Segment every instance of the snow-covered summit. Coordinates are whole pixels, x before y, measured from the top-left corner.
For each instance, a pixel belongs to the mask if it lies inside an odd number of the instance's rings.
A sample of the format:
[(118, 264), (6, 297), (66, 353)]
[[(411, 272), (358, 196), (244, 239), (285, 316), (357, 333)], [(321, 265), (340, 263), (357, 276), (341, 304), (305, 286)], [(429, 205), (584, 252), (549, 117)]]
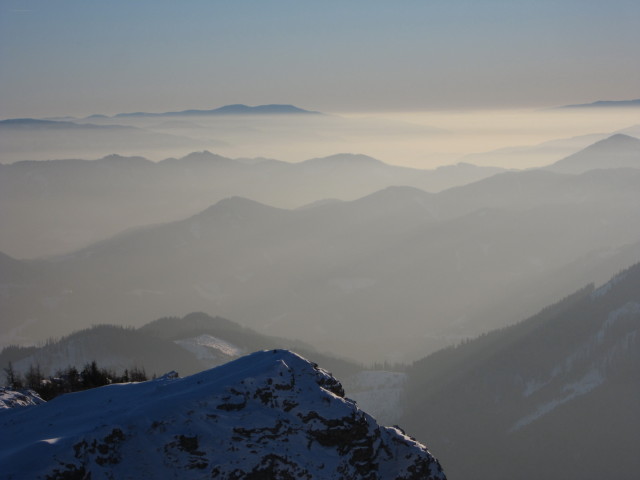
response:
[(182, 379), (163, 378), (145, 383), (115, 385), (63, 396), (43, 405), (0, 411), (0, 469), (7, 479), (28, 478), (121, 478), (205, 478), (404, 479), (445, 479), (440, 465), (422, 445), (394, 428), (383, 427), (344, 396), (342, 385), (325, 371), (294, 353), (284, 350), (273, 350), (254, 353), (222, 366)]

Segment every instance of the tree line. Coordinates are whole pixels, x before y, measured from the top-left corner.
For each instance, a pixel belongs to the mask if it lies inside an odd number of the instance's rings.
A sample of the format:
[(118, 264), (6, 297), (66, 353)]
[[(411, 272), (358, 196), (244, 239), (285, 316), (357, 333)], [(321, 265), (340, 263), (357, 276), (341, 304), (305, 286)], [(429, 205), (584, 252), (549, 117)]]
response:
[(95, 360), (87, 364), (80, 370), (73, 366), (58, 371), (53, 375), (47, 377), (43, 374), (39, 365), (31, 365), (24, 375), (16, 371), (10, 361), (4, 370), (7, 387), (12, 390), (32, 389), (43, 399), (48, 401), (62, 394), (89, 389), (116, 383), (138, 382), (149, 380), (144, 368), (133, 367), (129, 369), (125, 369), (122, 375), (118, 375), (112, 370), (99, 367)]

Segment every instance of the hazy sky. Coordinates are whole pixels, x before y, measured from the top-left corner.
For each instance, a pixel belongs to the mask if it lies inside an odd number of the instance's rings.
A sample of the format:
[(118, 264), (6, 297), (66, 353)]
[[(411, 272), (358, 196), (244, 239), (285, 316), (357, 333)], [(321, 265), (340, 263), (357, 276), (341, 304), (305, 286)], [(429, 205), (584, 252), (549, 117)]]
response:
[(283, 0), (187, 1), (143, 0), (127, 1), (3, 0), (0, 4), (0, 118), (210, 108), (232, 103), (288, 103), (311, 109), (334, 112), (557, 105), (598, 100), (640, 98), (640, 2), (636, 0), (482, 0), (326, 1)]

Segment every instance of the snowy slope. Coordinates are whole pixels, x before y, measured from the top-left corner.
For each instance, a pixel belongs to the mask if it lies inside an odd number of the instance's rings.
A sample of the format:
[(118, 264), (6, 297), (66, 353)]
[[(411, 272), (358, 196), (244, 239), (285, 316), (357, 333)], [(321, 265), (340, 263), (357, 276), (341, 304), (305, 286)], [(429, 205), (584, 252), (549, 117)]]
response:
[(94, 480), (112, 478), (204, 478), (339, 479), (445, 479), (442, 469), (425, 447), (394, 428), (383, 427), (344, 396), (341, 384), (323, 370), (286, 349), (255, 353), (219, 367), (182, 379), (163, 378), (145, 383), (116, 385), (63, 396), (38, 406), (0, 411), (0, 470), (6, 479), (31, 478), (90, 478)]
[(201, 361), (209, 367), (216, 366), (236, 358), (246, 353), (243, 349), (229, 342), (209, 334), (201, 334), (196, 337), (174, 340), (174, 343), (195, 355), (197, 359)]

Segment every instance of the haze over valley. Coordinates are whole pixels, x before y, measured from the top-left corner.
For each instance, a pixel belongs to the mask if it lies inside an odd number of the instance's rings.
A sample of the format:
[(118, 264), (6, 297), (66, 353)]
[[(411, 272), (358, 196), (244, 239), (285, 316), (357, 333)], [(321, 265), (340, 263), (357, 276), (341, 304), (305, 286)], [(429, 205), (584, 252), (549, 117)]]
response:
[[(367, 362), (413, 360), (432, 351), (519, 320), (589, 283), (601, 283), (632, 261), (638, 249), (639, 174), (640, 140), (618, 133), (542, 169), (509, 172), (466, 165), (423, 171), (389, 166), (367, 156), (341, 155), (293, 164), (265, 160), (250, 164), (204, 152), (156, 163), (140, 158), (110, 157), (95, 161), (21, 162), (3, 167), (2, 212), (6, 229), (2, 240), (11, 248), (11, 233), (17, 249), (31, 247), (33, 260), (4, 259), (7, 264), (3, 310), (10, 319), (4, 326), (5, 343), (40, 340), (96, 324), (140, 325), (162, 316), (201, 311), (222, 315), (269, 334), (300, 339), (341, 356)], [(251, 198), (287, 199), (302, 208), (276, 208)], [(102, 232), (104, 239), (81, 247), (81, 230)], [(420, 188), (439, 183), (464, 184), (432, 194)], [(20, 235), (28, 225), (34, 242), (24, 241)], [(51, 248), (58, 239), (58, 256), (37, 248)], [(82, 202), (83, 191), (93, 193)]]

